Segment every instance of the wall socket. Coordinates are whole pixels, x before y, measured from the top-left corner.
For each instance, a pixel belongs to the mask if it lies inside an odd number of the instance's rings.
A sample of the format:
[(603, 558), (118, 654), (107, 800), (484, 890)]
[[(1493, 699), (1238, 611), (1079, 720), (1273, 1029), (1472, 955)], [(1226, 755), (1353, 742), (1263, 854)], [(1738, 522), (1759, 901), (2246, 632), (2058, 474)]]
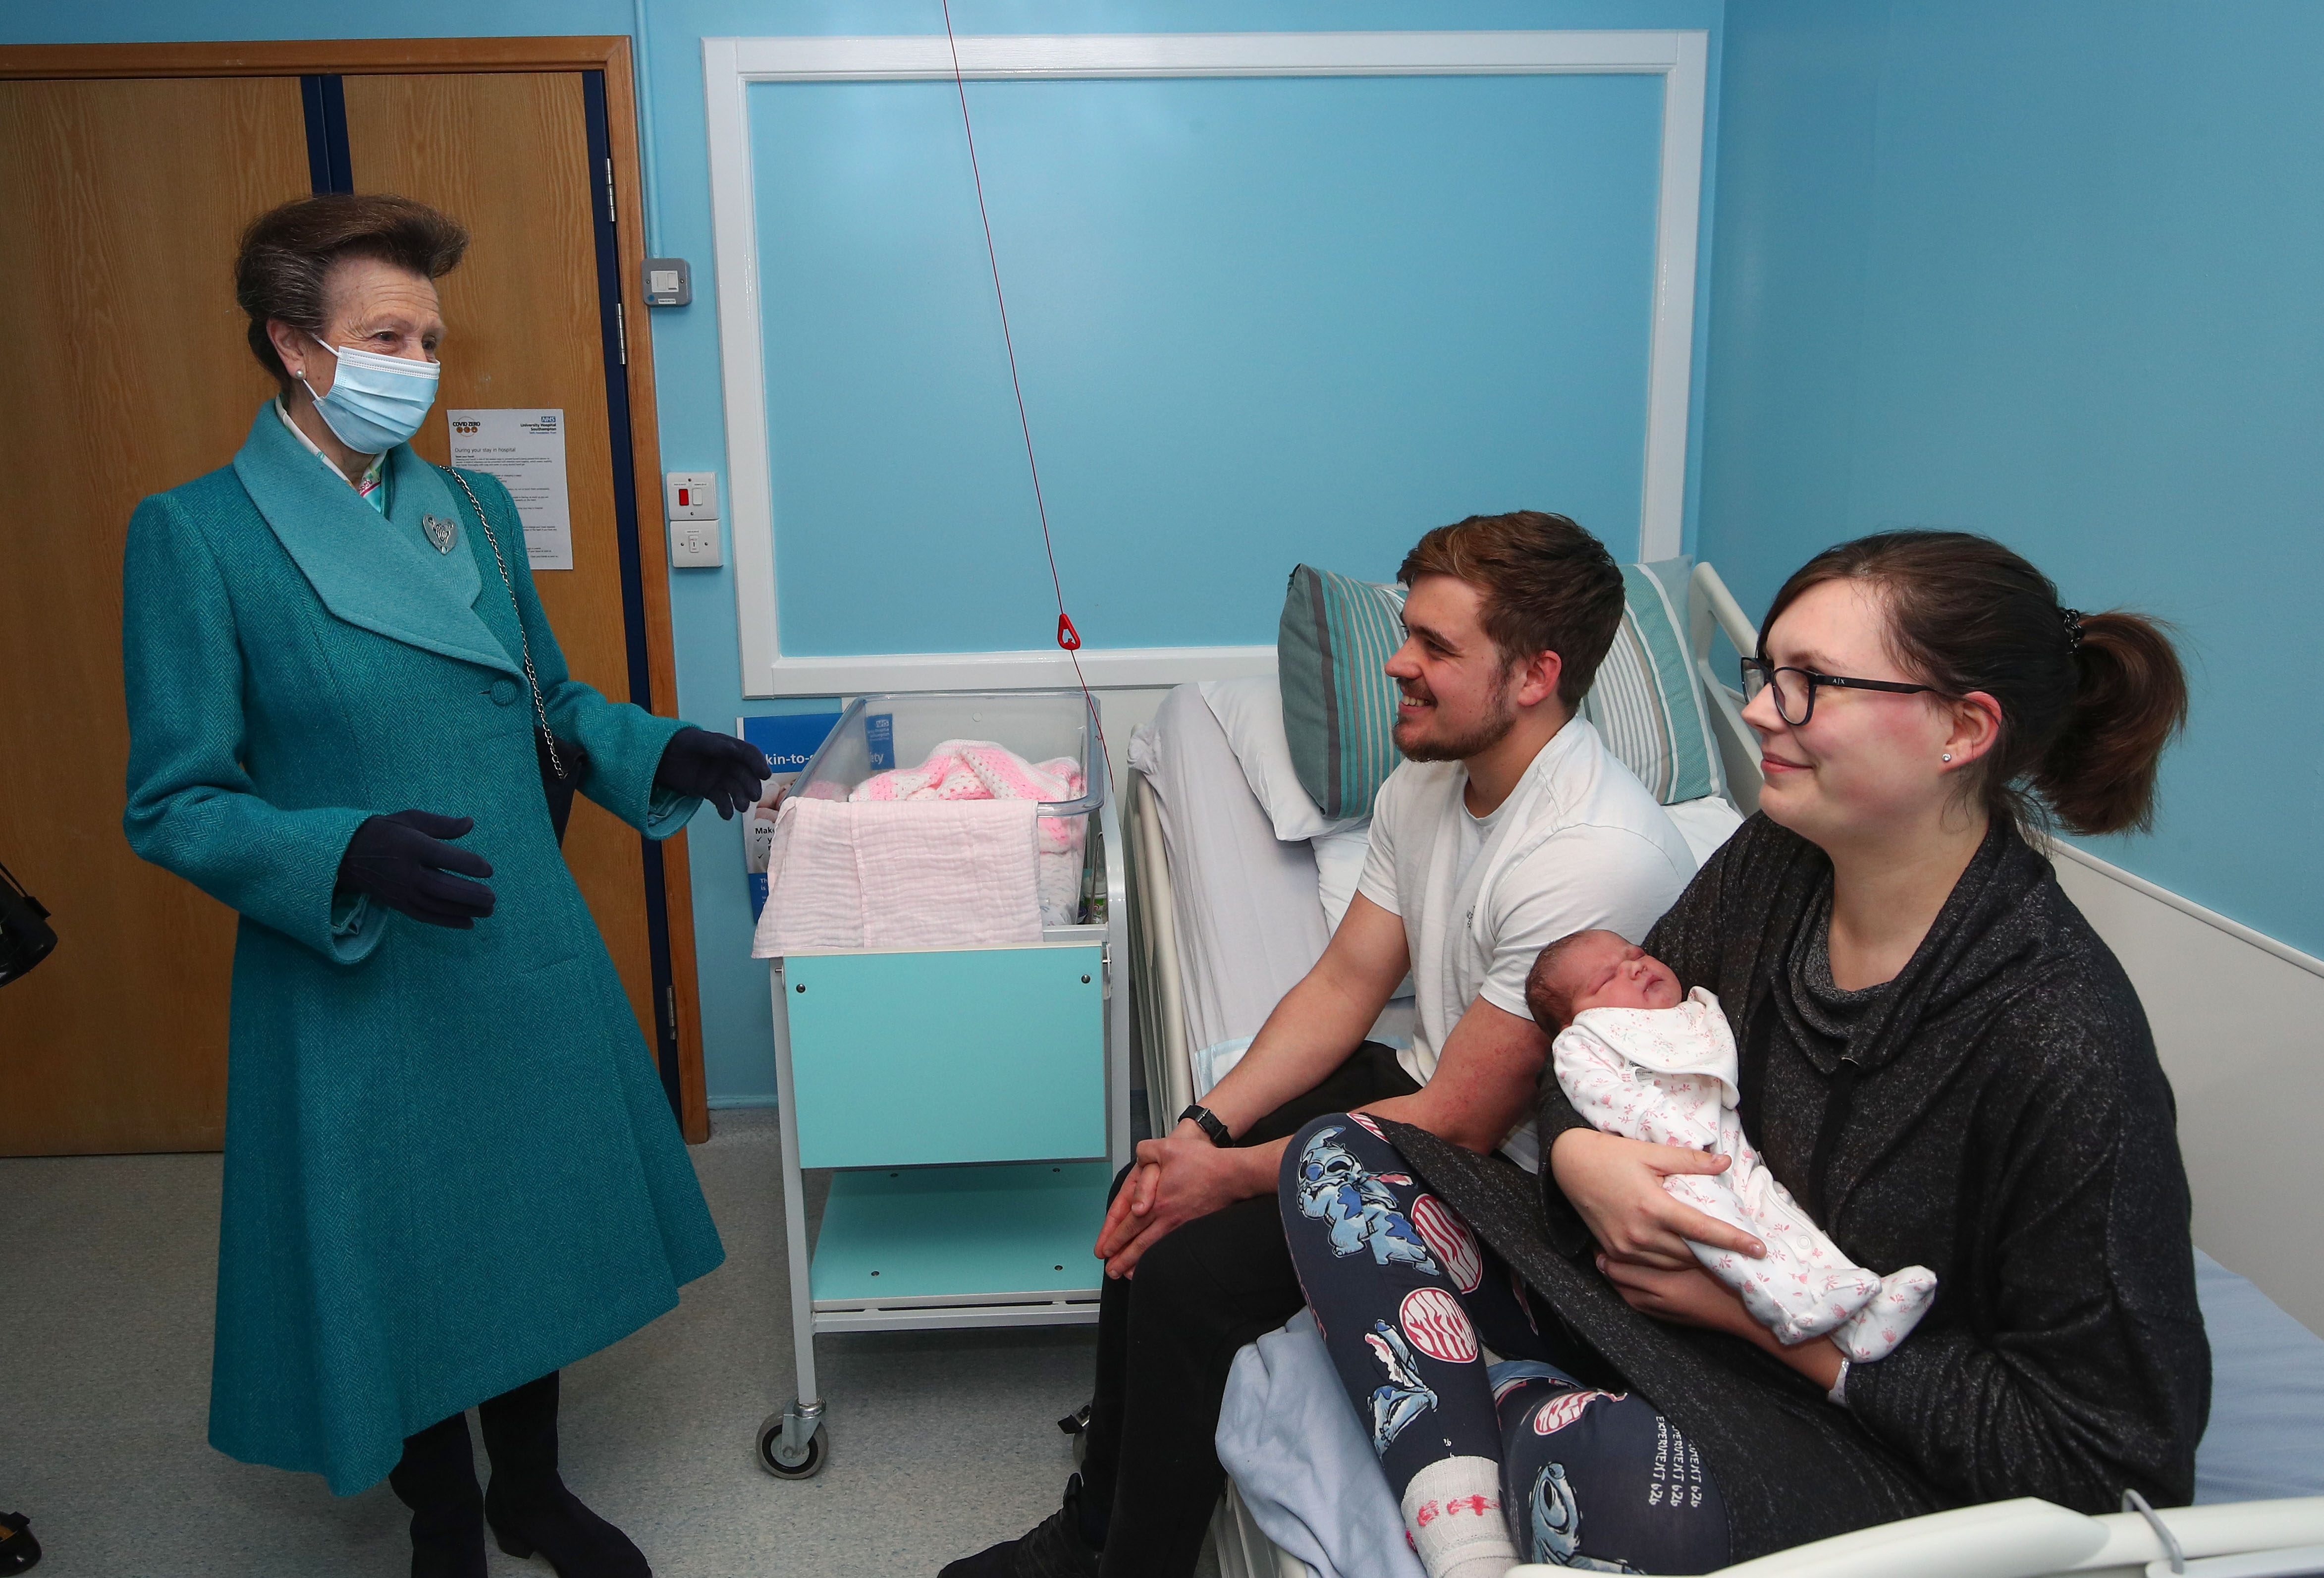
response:
[(723, 562), (716, 473), (710, 471), (671, 471), (665, 475), (666, 512), (669, 529), (672, 568), (719, 568)]
[(720, 517), (716, 473), (710, 471), (672, 471), (666, 474), (666, 513), (670, 521), (715, 521)]
[(672, 567), (677, 568), (719, 568), (723, 563), (720, 527), (716, 521), (673, 521), (669, 523)]

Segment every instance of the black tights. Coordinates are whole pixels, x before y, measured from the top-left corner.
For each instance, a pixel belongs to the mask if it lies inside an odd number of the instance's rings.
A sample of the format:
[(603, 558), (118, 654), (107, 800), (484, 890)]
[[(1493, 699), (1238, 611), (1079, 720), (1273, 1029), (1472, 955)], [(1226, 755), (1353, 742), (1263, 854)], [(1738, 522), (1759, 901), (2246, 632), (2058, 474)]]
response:
[[(1084, 1463), (1085, 1535), (1104, 1544), (1103, 1578), (1183, 1578), (1194, 1570), (1205, 1528), (1225, 1483), (1213, 1443), (1228, 1370), (1241, 1346), (1285, 1323), (1305, 1302), (1286, 1245), (1276, 1199), (1270, 1195), (1245, 1200), (1177, 1228), (1146, 1252), (1134, 1278), (1105, 1281), (1101, 1300), (1096, 1383)], [(1367, 1042), (1319, 1086), (1254, 1125), (1236, 1143), (1250, 1146), (1287, 1138), (1311, 1117), (1416, 1092), (1388, 1047)]]

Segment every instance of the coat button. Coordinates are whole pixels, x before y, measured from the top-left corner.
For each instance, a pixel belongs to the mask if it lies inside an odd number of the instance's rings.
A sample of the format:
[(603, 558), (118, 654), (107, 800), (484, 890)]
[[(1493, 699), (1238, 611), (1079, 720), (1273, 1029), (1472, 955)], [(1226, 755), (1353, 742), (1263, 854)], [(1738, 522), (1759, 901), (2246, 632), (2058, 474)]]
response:
[(518, 693), (518, 688), (514, 682), (505, 678), (495, 681), (491, 687), (489, 695), (495, 705), (505, 706), (513, 704)]

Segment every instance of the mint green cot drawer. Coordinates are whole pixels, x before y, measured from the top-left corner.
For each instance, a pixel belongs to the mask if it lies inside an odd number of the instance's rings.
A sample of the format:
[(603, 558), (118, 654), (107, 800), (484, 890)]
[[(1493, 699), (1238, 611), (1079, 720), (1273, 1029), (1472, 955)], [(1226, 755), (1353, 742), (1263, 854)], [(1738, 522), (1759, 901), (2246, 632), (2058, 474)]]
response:
[(889, 1167), (1101, 1157), (1106, 1149), (1103, 988), (1100, 946), (1057, 946), (793, 956), (786, 961), (784, 983), (801, 1166), (810, 1167)]

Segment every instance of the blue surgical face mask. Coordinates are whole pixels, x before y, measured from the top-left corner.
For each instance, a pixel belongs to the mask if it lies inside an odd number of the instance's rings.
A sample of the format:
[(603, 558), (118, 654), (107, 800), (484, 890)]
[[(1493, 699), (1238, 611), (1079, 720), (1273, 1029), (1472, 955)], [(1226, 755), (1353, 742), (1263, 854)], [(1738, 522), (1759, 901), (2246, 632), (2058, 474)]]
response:
[(441, 370), (437, 363), (387, 355), (348, 346), (333, 347), (316, 342), (337, 357), (337, 373), (328, 393), (314, 396), (316, 407), (327, 427), (343, 442), (359, 453), (378, 455), (409, 440), (418, 432), (433, 403)]

